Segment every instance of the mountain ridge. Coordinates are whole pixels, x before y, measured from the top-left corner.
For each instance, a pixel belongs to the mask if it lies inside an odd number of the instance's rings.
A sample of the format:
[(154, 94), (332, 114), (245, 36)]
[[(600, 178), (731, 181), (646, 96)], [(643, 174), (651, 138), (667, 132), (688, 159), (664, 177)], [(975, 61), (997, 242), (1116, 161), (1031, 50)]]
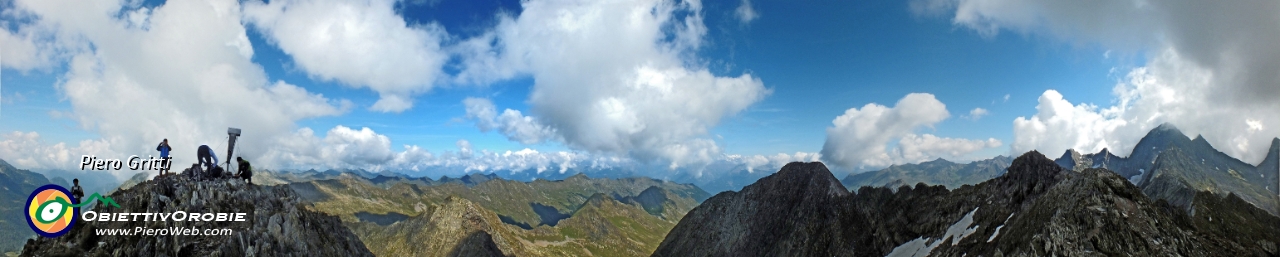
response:
[(1012, 157), (1001, 155), (990, 159), (980, 160), (962, 164), (953, 162), (940, 158), (930, 161), (917, 164), (909, 164), (893, 165), (880, 170), (847, 175), (841, 182), (848, 189), (855, 190), (864, 186), (886, 186), (893, 188), (903, 185), (911, 186), (917, 183), (924, 183), (930, 185), (941, 185), (954, 189), (966, 184), (971, 185), (979, 183), (1003, 174), (1012, 161)]
[[(863, 187), (848, 195), (829, 197), (809, 196), (799, 200), (785, 197), (759, 197), (777, 192), (804, 192), (823, 191), (821, 184), (779, 183), (787, 175), (766, 177), (740, 191), (717, 194), (687, 214), (665, 239), (652, 256), (749, 256), (772, 255), (795, 256), (922, 256), (929, 254), (946, 256), (1069, 255), (1092, 253), (1119, 255), (1134, 253), (1193, 256), (1226, 255), (1272, 255), (1280, 253), (1275, 248), (1277, 228), (1265, 226), (1280, 219), (1270, 215), (1257, 216), (1262, 210), (1248, 205), (1231, 205), (1217, 213), (1191, 216), (1164, 201), (1149, 199), (1136, 187), (1114, 172), (1103, 169), (1068, 170), (1033, 150), (1018, 157), (1004, 175), (976, 185), (967, 185), (953, 190), (919, 183), (914, 187), (887, 188)], [(1226, 225), (1205, 220), (1213, 216), (1226, 217), (1251, 213), (1263, 220)], [(1225, 226), (1250, 226), (1260, 230), (1236, 239), (1223, 234)], [(774, 188), (767, 185), (807, 185), (812, 189)], [(781, 170), (777, 174), (814, 174)], [(784, 180), (822, 180), (791, 177)]]
[[(133, 187), (108, 194), (119, 204), (119, 208), (100, 205), (81, 211), (171, 213), (176, 211), (214, 213), (246, 213), (245, 221), (210, 222), (206, 221), (144, 221), (140, 219), (123, 222), (78, 222), (67, 235), (55, 238), (40, 238), (27, 241), (21, 256), (74, 256), (95, 255), (140, 256), (165, 255), (169, 256), (216, 255), (247, 256), (373, 256), (363, 243), (335, 217), (313, 211), (289, 187), (249, 185), (239, 180), (196, 180), (182, 175), (166, 175), (142, 182)], [(183, 227), (203, 229), (230, 229), (232, 235), (204, 236), (97, 236), (96, 229), (120, 229), (131, 230), (136, 227), (160, 228)]]
[(1196, 191), (1208, 191), (1219, 194), (1235, 193), (1243, 199), (1275, 215), (1280, 215), (1280, 167), (1273, 171), (1262, 171), (1280, 161), (1271, 161), (1280, 149), (1280, 138), (1272, 139), (1272, 148), (1263, 162), (1256, 166), (1232, 157), (1216, 149), (1202, 136), (1188, 137), (1173, 124), (1164, 124), (1152, 130), (1139, 141), (1127, 157), (1118, 157), (1105, 150), (1091, 154), (1081, 154), (1073, 150), (1068, 150), (1054, 162), (1068, 169), (1079, 171), (1088, 168), (1105, 168), (1120, 175), (1141, 188), (1152, 198), (1164, 199), (1185, 209), (1190, 207), (1189, 203)]

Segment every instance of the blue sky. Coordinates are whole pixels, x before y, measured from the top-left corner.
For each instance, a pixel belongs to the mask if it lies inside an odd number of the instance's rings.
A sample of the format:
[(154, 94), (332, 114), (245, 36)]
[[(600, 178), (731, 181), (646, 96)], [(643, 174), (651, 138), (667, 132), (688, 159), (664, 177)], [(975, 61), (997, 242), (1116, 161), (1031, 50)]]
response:
[[(1009, 8), (957, 8), (975, 3), (963, 0), (786, 2), (782, 1), (490, 1), (227, 1), (209, 0), (216, 12), (202, 11), (204, 0), (139, 2), (123, 1), (103, 7), (60, 8), (74, 1), (15, 1), (3, 6), (5, 54), (0, 74), (0, 157), (24, 168), (67, 168), (74, 163), (63, 156), (144, 154), (158, 135), (193, 142), (218, 142), (222, 127), (237, 126), (262, 130), (244, 154), (277, 168), (338, 167), (409, 170), (430, 166), (469, 171), (584, 166), (609, 158), (656, 167), (656, 174), (708, 169), (708, 162), (739, 162), (768, 170), (792, 160), (823, 160), (841, 170), (854, 171), (937, 158), (966, 161), (1036, 149), (1054, 156), (1069, 147), (1091, 152), (1108, 147), (1124, 150), (1158, 123), (1173, 122), (1191, 133), (1201, 133), (1229, 153), (1252, 163), (1265, 138), (1277, 136), (1276, 104), (1247, 97), (1276, 91), (1247, 78), (1222, 81), (1229, 74), (1256, 74), (1233, 63), (1272, 63), (1243, 57), (1217, 62), (1196, 57), (1227, 51), (1227, 46), (1188, 43), (1172, 35), (1209, 33), (1157, 14), (1178, 8), (1134, 7), (1098, 18), (1132, 26), (1101, 27), (1069, 10), (1041, 2)], [(632, 91), (624, 86), (639, 66), (656, 68), (659, 75), (692, 79), (662, 84), (677, 91)], [(620, 17), (590, 15), (637, 7), (650, 9), (648, 26), (610, 28)], [(621, 98), (623, 124), (576, 110), (604, 106)], [(199, 14), (234, 10), (235, 17), (209, 16), (209, 27), (187, 30), (170, 28), (165, 24), (204, 24)], [(245, 89), (245, 96), (218, 95), (225, 83), (186, 85), (182, 76), (229, 82), (228, 91)], [(123, 96), (141, 88), (142, 96), (186, 99), (141, 106)], [(1182, 115), (1224, 98), (1238, 103), (1196, 115)], [(161, 35), (200, 35), (227, 43), (190, 43)], [(657, 39), (610, 48), (593, 42), (612, 42), (613, 37)], [(534, 149), (540, 157), (514, 160), (500, 153)], [(94, 72), (75, 72), (76, 60), (96, 60)], [(343, 30), (320, 28), (329, 17), (353, 26)], [(99, 18), (101, 25), (68, 18), (99, 13), (114, 12)], [(664, 111), (693, 122), (683, 126), (662, 118)], [(1190, 97), (1167, 92), (1242, 92)], [(743, 98), (701, 101), (707, 92)], [(114, 90), (96, 100), (86, 89)], [(933, 138), (932, 143), (905, 143), (904, 139)], [(597, 23), (561, 24), (568, 17)], [(669, 107), (687, 103), (709, 111)], [(584, 104), (563, 103), (581, 93)], [(394, 104), (395, 97), (407, 97), (412, 105)], [(869, 103), (885, 108), (884, 115), (873, 113)], [(314, 36), (350, 37), (331, 42)], [(1207, 82), (1178, 74), (1202, 74)], [(841, 116), (855, 122), (832, 125)], [(1081, 4), (1080, 9), (1116, 8)], [(988, 114), (970, 117), (976, 107)], [(1263, 27), (1263, 37), (1279, 33)], [(1042, 17), (1028, 21), (1017, 13)], [(426, 152), (422, 160), (404, 159)], [(496, 114), (483, 116), (483, 106)]]

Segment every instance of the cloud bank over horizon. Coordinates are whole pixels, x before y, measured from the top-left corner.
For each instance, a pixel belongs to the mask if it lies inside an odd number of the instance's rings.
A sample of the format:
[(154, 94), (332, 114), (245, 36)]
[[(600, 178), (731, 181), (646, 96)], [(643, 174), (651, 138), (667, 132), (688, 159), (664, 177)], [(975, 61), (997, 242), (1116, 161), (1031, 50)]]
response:
[(1280, 91), (1280, 49), (1273, 46), (1280, 40), (1280, 1), (1254, 1), (1225, 4), (1210, 2), (1146, 1), (1107, 1), (1085, 2), (1040, 1), (914, 0), (909, 6), (918, 14), (948, 16), (955, 26), (967, 28), (987, 38), (1006, 31), (1042, 36), (1077, 45), (1096, 45), (1111, 50), (1147, 57), (1146, 65), (1129, 69), (1113, 88), (1113, 102), (1107, 107), (1081, 103), (1073, 105), (1055, 90), (1046, 91), (1040, 98), (1036, 116), (1017, 118), (1014, 122), (1015, 139), (1010, 148), (1015, 153), (1036, 149), (1046, 153), (1059, 153), (1069, 148), (1091, 153), (1108, 147), (1118, 154), (1127, 155), (1146, 132), (1164, 123), (1174, 124), (1191, 136), (1200, 135), (1225, 153), (1250, 163), (1260, 162), (1271, 139), (1280, 135), (1280, 101), (1275, 101)]

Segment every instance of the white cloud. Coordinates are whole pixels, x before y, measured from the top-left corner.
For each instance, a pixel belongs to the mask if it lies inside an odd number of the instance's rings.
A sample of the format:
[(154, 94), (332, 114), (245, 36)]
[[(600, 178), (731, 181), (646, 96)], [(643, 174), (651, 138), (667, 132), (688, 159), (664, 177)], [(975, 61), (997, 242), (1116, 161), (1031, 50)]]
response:
[(756, 19), (759, 18), (759, 15), (752, 5), (750, 0), (742, 0), (740, 5), (735, 9), (734, 13), (735, 17), (739, 20), (741, 24), (747, 24)]
[(253, 24), (274, 44), (291, 56), (295, 64), (312, 76), (326, 80), (336, 80), (350, 86), (367, 87), (379, 93), (381, 97), (370, 109), (385, 112), (400, 112), (412, 108), (414, 95), (429, 91), (442, 73), (441, 68), (448, 56), (441, 48), (441, 40), (448, 37), (442, 28), (436, 24), (416, 25), (407, 24), (394, 10), (396, 0), (370, 0), (348, 1), (326, 0), (278, 0), (267, 4), (257, 1), (247, 2), (244, 7), (245, 22)]
[[(15, 12), (29, 13), (34, 19), (27, 26), (57, 29), (47, 45), (67, 57), (66, 71), (54, 87), (74, 109), (64, 115), (75, 120), (85, 129), (101, 135), (101, 139), (93, 141), (104, 146), (89, 148), (65, 148), (69, 155), (94, 154), (102, 158), (123, 159), (131, 155), (157, 154), (153, 149), (162, 138), (168, 138), (174, 147), (173, 155), (177, 164), (194, 162), (194, 149), (201, 144), (226, 148), (226, 127), (239, 127), (246, 131), (238, 144), (237, 152), (248, 157), (259, 155), (274, 146), (267, 140), (293, 131), (295, 121), (311, 117), (342, 114), (348, 110), (350, 101), (330, 99), (284, 82), (269, 82), (259, 66), (251, 62), (253, 52), (241, 23), (239, 3), (231, 0), (197, 1), (176, 0), (143, 12), (120, 2), (105, 1), (88, 4), (78, 1), (34, 1), (20, 0), (14, 2)], [(28, 168), (71, 169), (76, 163), (48, 158), (57, 162), (28, 162)], [(61, 47), (90, 44), (92, 48)], [(119, 12), (135, 14), (116, 16)]]
[(1010, 94), (1007, 94), (1003, 96), (1003, 101), (1006, 102), (1010, 99)]
[(524, 116), (520, 111), (505, 109), (501, 115), (496, 114), (496, 107), (489, 99), (475, 98), (470, 97), (463, 100), (467, 119), (474, 121), (479, 129), (483, 132), (495, 130), (512, 140), (526, 144), (533, 144), (542, 142), (556, 137), (555, 130), (541, 124), (532, 117)]
[(971, 120), (976, 121), (989, 114), (989, 111), (983, 108), (978, 107), (980, 108), (975, 108), (970, 111), (965, 117), (966, 119), (970, 119)]
[[(57, 24), (46, 22), (20, 22), (27, 20), (33, 20), (39, 18), (38, 14), (14, 4), (15, 8), (11, 8), (0, 11), (0, 18), (7, 19), (0, 22), (0, 40), (0, 64), (0, 68), (6, 68), (24, 72), (35, 70), (46, 71), (66, 61), (72, 54), (90, 48), (88, 44), (77, 35), (63, 32), (58, 29)], [(13, 31), (8, 30), (12, 27)]]
[[(867, 104), (860, 109), (852, 108), (833, 120), (833, 126), (827, 129), (827, 139), (820, 156), (829, 162), (847, 168), (881, 167), (896, 164), (915, 162), (941, 157), (957, 158), (985, 148), (999, 147), (1000, 142), (994, 139), (976, 140), (941, 138), (928, 134), (920, 136), (913, 133), (920, 127), (930, 127), (950, 116), (944, 104), (928, 93), (911, 93), (902, 98), (891, 108), (873, 103)], [(891, 151), (886, 150), (888, 144), (896, 140), (898, 147)]]
[(543, 152), (527, 148), (515, 151), (503, 151), (475, 150), (469, 141), (461, 139), (456, 142), (457, 152), (446, 151), (440, 154), (434, 154), (418, 146), (405, 145), (403, 151), (397, 152), (392, 150), (389, 138), (368, 128), (354, 129), (343, 126), (337, 126), (327, 132), (323, 138), (317, 137), (311, 129), (303, 128), (288, 136), (274, 141), (281, 146), (273, 148), (259, 159), (258, 166), (297, 169), (357, 168), (375, 171), (422, 172), (444, 172), (454, 176), (460, 172), (484, 172), (503, 171), (522, 172), (526, 170), (534, 170), (539, 173), (550, 170), (565, 172), (569, 169), (586, 166), (610, 166), (628, 163), (629, 159), (567, 151)]
[(279, 137), (273, 140), (277, 147), (270, 148), (260, 159), (263, 167), (373, 167), (385, 165), (395, 160), (399, 155), (390, 149), (391, 145), (390, 139), (384, 135), (378, 134), (367, 127), (356, 130), (340, 125), (328, 131), (324, 138), (315, 137), (314, 132), (308, 128), (302, 128), (290, 135)]
[[(36, 45), (39, 43), (38, 37), (30, 26), (24, 26), (16, 33), (11, 33), (8, 29), (0, 30), (0, 46), (4, 46), (0, 51), (0, 68), (9, 68), (21, 71), (47, 67), (53, 64), (56, 59), (51, 55), (55, 54), (54, 49), (48, 46), (41, 47)], [(0, 24), (1, 25), (7, 25), (7, 22)]]
[[(50, 145), (43, 141), (37, 132), (25, 132), (16, 131), (0, 135), (0, 158), (14, 166), (26, 169), (38, 168), (43, 169), (57, 168), (67, 170), (78, 169), (82, 159), (82, 155), (93, 155), (97, 158), (127, 160), (128, 156), (115, 153), (110, 147), (110, 143), (103, 140), (84, 140), (75, 146), (69, 146), (65, 143), (58, 143)], [(118, 171), (114, 170), (102, 171), (111, 173), (118, 178), (127, 178), (137, 172), (124, 168)], [(141, 155), (144, 159), (147, 155)]]
[(989, 138), (985, 140), (979, 140), (948, 138), (937, 137), (931, 134), (917, 135), (913, 134), (909, 134), (904, 136), (898, 141), (898, 145), (893, 154), (902, 159), (895, 163), (915, 163), (932, 160), (938, 158), (947, 158), (953, 161), (964, 158), (969, 154), (975, 152), (985, 149), (1000, 147), (1002, 142), (993, 138)]
[[(1280, 1), (1253, 1), (1230, 4), (1172, 1), (1107, 1), (919, 0), (911, 3), (912, 9), (920, 13), (948, 15), (956, 25), (972, 29), (984, 35), (994, 35), (1002, 29), (1050, 37), (1081, 45), (1099, 44), (1106, 49), (1120, 53), (1141, 53), (1149, 58), (1143, 67), (1133, 68), (1115, 88), (1115, 102), (1113, 106), (1089, 114), (1073, 108), (1051, 108), (1052, 113), (1042, 108), (1036, 116), (1044, 126), (1038, 126), (1034, 118), (1020, 119), (1026, 122), (1014, 144), (1014, 150), (1039, 149), (1043, 151), (1073, 146), (1095, 149), (1104, 145), (1126, 150), (1150, 129), (1164, 122), (1170, 122), (1191, 135), (1202, 134), (1211, 144), (1233, 156), (1254, 164), (1260, 160), (1270, 138), (1280, 136), (1279, 120), (1280, 102), (1274, 98), (1280, 94), (1280, 78), (1275, 71), (1280, 69), (1280, 50), (1271, 43), (1280, 41)], [(1058, 113), (1086, 116), (1103, 116), (1077, 129), (1057, 128), (1046, 121)], [(1067, 137), (1063, 139), (1047, 139), (1057, 133), (1081, 135), (1110, 130), (1114, 134)], [(1050, 104), (1061, 105), (1066, 102), (1041, 96), (1041, 107)]]
[(801, 152), (797, 152), (793, 154), (781, 153), (770, 155), (753, 155), (749, 156), (733, 155), (726, 156), (726, 161), (743, 163), (746, 167), (747, 171), (753, 173), (757, 170), (761, 170), (767, 172), (773, 172), (779, 170), (783, 166), (792, 162), (813, 162), (820, 161), (821, 155), (817, 153)]
[(1130, 124), (1126, 120), (1117, 117), (1120, 109), (1114, 108), (1099, 111), (1095, 106), (1083, 104), (1073, 106), (1058, 91), (1048, 90), (1039, 99), (1038, 114), (1029, 118), (1019, 117), (1014, 120), (1014, 141), (1012, 145), (1012, 152), (1017, 153), (1033, 150), (1038, 150), (1049, 155), (1060, 153), (1069, 148), (1088, 153), (1096, 152), (1106, 148), (1119, 154), (1127, 153), (1138, 139), (1117, 134), (1119, 129)]
[[(174, 146), (175, 163), (191, 163), (195, 146), (204, 144), (225, 149), (224, 127), (244, 128), (236, 154), (259, 160), (266, 167), (356, 167), (362, 164), (385, 168), (458, 167), (480, 170), (502, 167), (568, 167), (657, 160), (669, 169), (689, 168), (727, 158), (706, 132), (725, 117), (736, 114), (770, 93), (759, 79), (749, 74), (718, 76), (711, 73), (696, 55), (706, 34), (700, 1), (638, 1), (622, 3), (559, 1), (526, 1), (519, 16), (499, 16), (499, 25), (487, 33), (441, 50), (440, 41), (448, 35), (436, 25), (409, 25), (393, 12), (394, 1), (282, 1), (241, 3), (233, 0), (174, 0), (148, 9), (133, 3), (19, 0), (4, 15), (19, 13), (35, 18), (6, 31), (5, 69), (33, 69), (63, 63), (68, 69), (55, 87), (72, 106), (72, 111), (59, 114), (102, 136), (88, 147), (45, 147), (69, 154), (150, 154), (159, 139), (168, 138)], [(269, 41), (291, 56), (299, 69), (314, 77), (372, 89), (382, 97), (371, 109), (390, 112), (410, 108), (413, 96), (431, 90), (449, 53), (459, 55), (461, 71), (453, 82), (483, 84), (527, 75), (537, 81), (528, 100), (537, 117), (508, 109), (499, 113), (491, 103), (469, 114), (482, 129), (491, 128), (521, 143), (560, 141), (576, 151), (543, 153), (532, 150), (497, 152), (470, 149), (434, 154), (416, 146), (405, 146), (402, 152), (391, 151), (389, 139), (370, 130), (337, 127), (320, 136), (308, 128), (297, 129), (296, 120), (347, 113), (353, 105), (349, 100), (327, 98), (283, 81), (269, 81), (261, 67), (251, 61), (255, 52), (248, 40), (245, 24), (253, 24)], [(66, 168), (75, 164), (55, 158), (26, 157), (10, 152), (0, 158), (20, 159), (25, 168)], [(53, 60), (54, 64), (30, 62), (26, 60)]]
[(706, 164), (722, 154), (715, 142), (707, 138), (707, 131), (726, 116), (733, 115), (760, 100), (769, 92), (758, 78), (748, 74), (732, 77), (722, 77), (711, 74), (694, 55), (703, 42), (707, 27), (702, 23), (701, 2), (652, 0), (623, 2), (543, 0), (522, 2), (524, 8), (518, 16), (499, 16), (499, 24), (493, 31), (460, 44), (455, 50), (462, 56), (462, 71), (455, 78), (458, 83), (487, 83), (524, 75), (531, 75), (535, 83), (528, 101), (538, 117), (532, 120), (557, 132), (559, 140), (574, 149), (631, 156), (644, 160), (670, 161), (669, 167)]
[(1172, 51), (1165, 51), (1145, 67), (1134, 69), (1112, 90), (1117, 100), (1115, 105), (1102, 109), (1092, 105), (1080, 104), (1074, 106), (1054, 90), (1046, 91), (1041, 97), (1037, 115), (1030, 117), (1019, 117), (1014, 122), (1015, 140), (1011, 148), (1015, 153), (1036, 149), (1046, 153), (1057, 153), (1070, 149), (1086, 152), (1095, 152), (1105, 148), (1120, 156), (1127, 156), (1139, 140), (1150, 130), (1164, 123), (1172, 123), (1189, 136), (1201, 135), (1219, 150), (1250, 163), (1261, 161), (1269, 140), (1280, 134), (1274, 127), (1280, 122), (1274, 118), (1275, 109), (1251, 109), (1213, 101), (1202, 96), (1215, 88), (1210, 86), (1209, 72), (1183, 61)]
[(455, 144), (459, 149), (459, 153), (462, 157), (466, 158), (470, 158), (471, 157), (473, 153), (472, 146), (470, 142), (464, 139), (459, 139)]

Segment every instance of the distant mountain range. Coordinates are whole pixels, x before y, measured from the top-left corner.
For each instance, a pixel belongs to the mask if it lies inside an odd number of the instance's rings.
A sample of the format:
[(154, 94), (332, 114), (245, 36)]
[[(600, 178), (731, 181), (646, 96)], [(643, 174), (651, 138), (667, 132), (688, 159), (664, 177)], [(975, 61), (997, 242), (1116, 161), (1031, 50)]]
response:
[[(1120, 157), (1105, 149), (1097, 153), (1083, 154), (1069, 149), (1054, 162), (1067, 169), (1079, 171), (1089, 168), (1104, 168), (1112, 171), (1141, 188), (1145, 194), (1154, 199), (1163, 199), (1190, 212), (1191, 203), (1200, 190), (1219, 195), (1235, 194), (1242, 199), (1274, 215), (1280, 213), (1280, 138), (1273, 139), (1265, 159), (1257, 165), (1251, 165), (1222, 153), (1209, 144), (1203, 137), (1189, 138), (1174, 126), (1166, 124), (1155, 128), (1142, 138), (1127, 157)], [(953, 190), (963, 185), (974, 185), (1003, 174), (1012, 159), (1003, 155), (994, 158), (963, 164), (955, 163), (941, 159), (917, 164), (896, 165), (880, 170), (848, 175), (842, 181), (843, 185), (853, 190), (865, 186), (895, 188), (923, 183), (929, 185), (942, 185)]]
[(866, 186), (875, 187), (885, 187), (893, 189), (903, 186), (913, 186), (918, 183), (924, 183), (928, 185), (942, 185), (952, 189), (958, 188), (962, 185), (973, 185), (1002, 175), (1014, 159), (1003, 155), (991, 159), (976, 161), (966, 164), (955, 163), (942, 159), (915, 164), (894, 165), (881, 170), (848, 175), (841, 181), (844, 186), (853, 190)]
[(369, 179), (379, 176), (427, 181), (448, 181), (452, 179), (461, 179), (477, 174), (525, 182), (540, 180), (552, 181), (565, 179), (580, 174), (596, 178), (605, 178), (620, 179), (638, 177), (647, 177), (679, 183), (693, 184), (711, 193), (741, 189), (744, 186), (772, 173), (772, 170), (749, 170), (745, 164), (721, 160), (712, 163), (698, 171), (682, 168), (673, 171), (663, 165), (645, 165), (639, 164), (623, 167), (572, 167), (560, 172), (558, 166), (553, 165), (541, 172), (536, 169), (513, 170), (503, 169), (436, 177), (425, 177), (419, 174), (444, 174), (459, 173), (456, 169), (435, 168), (425, 171), (387, 171), (373, 172), (362, 169), (340, 169), (292, 171), (273, 171), (274, 177), (264, 177), (263, 180), (281, 183), (333, 178), (343, 173), (349, 173)]
[(20, 251), (23, 244), (27, 239), (35, 236), (27, 224), (24, 217), (26, 208), (25, 201), (36, 188), (51, 183), (43, 176), (34, 172), (18, 169), (3, 160), (0, 160), (0, 253)]
[(664, 239), (652, 256), (1062, 256), (1093, 255), (1114, 256), (1135, 254), (1158, 256), (1269, 256), (1280, 254), (1280, 219), (1246, 202), (1234, 194), (1220, 196), (1207, 192), (1197, 193), (1189, 214), (1163, 200), (1147, 198), (1141, 190), (1116, 173), (1105, 169), (1066, 170), (1034, 150), (1015, 159), (1005, 174), (985, 182), (950, 190), (942, 186), (902, 187), (896, 191), (880, 187), (863, 187), (851, 193), (820, 163), (792, 163), (740, 191), (717, 194), (689, 212)]
[(1208, 191), (1219, 195), (1234, 194), (1246, 201), (1273, 214), (1280, 214), (1280, 170), (1277, 166), (1277, 161), (1280, 157), (1280, 138), (1273, 139), (1263, 162), (1256, 166), (1248, 164), (1218, 151), (1202, 137), (1189, 138), (1174, 126), (1165, 124), (1151, 131), (1140, 140), (1128, 157), (1119, 157), (1104, 149), (1098, 153), (1082, 154), (1070, 149), (1054, 162), (1068, 169), (1081, 170), (1088, 168), (1104, 168), (1115, 172), (1141, 188), (1146, 195), (1155, 199), (1164, 199), (1175, 205), (1189, 209), (1198, 191)]

